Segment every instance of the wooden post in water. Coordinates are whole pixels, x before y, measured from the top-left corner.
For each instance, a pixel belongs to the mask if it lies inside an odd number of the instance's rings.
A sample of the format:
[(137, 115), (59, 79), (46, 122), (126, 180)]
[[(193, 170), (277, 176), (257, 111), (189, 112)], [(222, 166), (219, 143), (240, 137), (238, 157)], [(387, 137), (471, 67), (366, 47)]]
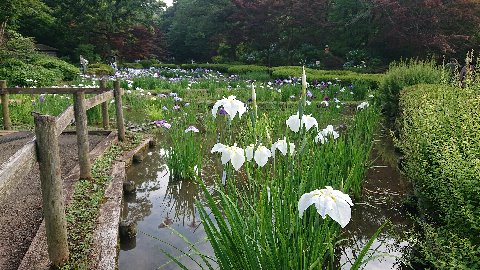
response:
[(120, 82), (121, 81), (118, 80), (114, 81), (114, 93), (116, 112), (116, 118), (118, 133), (118, 137), (119, 141), (125, 141), (125, 130), (123, 114), (122, 101), (122, 95), (120, 87)]
[[(103, 102), (101, 105), (102, 110), (103, 128), (106, 130), (110, 129), (109, 128), (109, 123), (108, 106), (108, 102)], [(104, 79), (103, 78), (100, 82), (100, 88), (104, 88), (103, 89), (107, 88), (106, 80)]]
[[(9, 98), (8, 93), (3, 93), (5, 94), (1, 94), (2, 109), (3, 115), (3, 122), (4, 130), (11, 130), (12, 126), (9, 111)], [(0, 80), (0, 88), (3, 89), (7, 87), (6, 81), (4, 80)]]
[(85, 99), (85, 94), (82, 90), (74, 94), (74, 112), (76, 128), (77, 138), (77, 142), (78, 154), (80, 170), (80, 179), (92, 179), (91, 168), (91, 164), (88, 156), (89, 152), (88, 132)]
[(43, 202), (43, 211), (45, 222), (48, 250), (49, 258), (53, 265), (58, 266), (62, 264), (68, 260), (69, 254), (67, 239), (67, 227), (61, 174), (58, 139), (58, 135), (56, 131), (56, 118), (52, 116), (42, 115), (33, 112), (35, 128), (38, 158), (40, 173), (41, 187)]

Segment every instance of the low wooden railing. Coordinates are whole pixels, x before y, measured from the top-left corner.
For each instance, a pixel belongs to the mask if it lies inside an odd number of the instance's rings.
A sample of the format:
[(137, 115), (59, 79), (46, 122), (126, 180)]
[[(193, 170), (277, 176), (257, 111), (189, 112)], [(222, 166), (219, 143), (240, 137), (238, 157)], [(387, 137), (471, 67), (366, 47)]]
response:
[[(91, 164), (88, 156), (89, 152), (88, 134), (86, 110), (102, 104), (103, 127), (107, 130), (109, 126), (108, 107), (108, 101), (115, 99), (116, 116), (118, 133), (118, 140), (125, 141), (125, 130), (122, 105), (122, 92), (119, 81), (115, 81), (113, 91), (106, 88), (106, 82), (102, 81), (99, 88), (6, 88), (6, 81), (0, 81), (0, 93), (2, 102), (4, 126), (5, 131), (12, 128), (9, 111), (9, 94), (72, 94), (74, 98), (74, 104), (57, 117), (32, 112), (35, 124), (35, 138), (21, 149), (5, 163), (0, 165), (0, 192), (7, 186), (16, 179), (23, 178), (27, 174), (37, 161), (39, 165), (45, 223), (49, 257), (53, 265), (60, 265), (67, 260), (69, 256), (67, 242), (67, 238), (64, 195), (61, 176), (58, 137), (75, 118), (76, 133), (77, 137), (78, 155), (81, 179), (88, 179), (92, 178), (91, 169)], [(84, 99), (87, 93), (96, 95), (88, 99)]]

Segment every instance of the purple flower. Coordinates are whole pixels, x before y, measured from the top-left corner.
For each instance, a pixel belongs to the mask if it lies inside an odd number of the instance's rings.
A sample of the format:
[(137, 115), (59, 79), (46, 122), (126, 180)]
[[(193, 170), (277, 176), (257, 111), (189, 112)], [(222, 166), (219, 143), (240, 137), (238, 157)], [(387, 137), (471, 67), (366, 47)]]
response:
[(324, 101), (329, 101), (330, 99), (327, 95), (325, 98), (324, 96)]
[(169, 95), (172, 97), (176, 97), (179, 95), (177, 93), (173, 92), (172, 91)]
[(306, 96), (309, 98), (312, 98), (313, 96), (312, 92), (309, 90), (306, 92)]
[(179, 97), (175, 96), (174, 99), (174, 101), (181, 102), (183, 99)]
[(168, 110), (168, 109), (165, 105), (164, 107), (163, 105), (162, 110)]
[(40, 103), (44, 103), (45, 101), (45, 95), (43, 94), (42, 93), (39, 97), (39, 99)]
[(176, 106), (172, 106), (174, 107), (171, 109), (176, 110), (180, 109), (180, 106), (178, 105), (174, 105)]
[(199, 131), (195, 126), (189, 126), (185, 131), (185, 133), (191, 132), (196, 133), (200, 132)]
[(155, 120), (153, 123), (156, 125), (160, 126), (164, 124), (165, 123), (167, 122), (164, 120)]
[(170, 129), (171, 128), (171, 124), (167, 123), (166, 120), (157, 120), (153, 122), (153, 123), (159, 127), (163, 127), (167, 129)]
[(220, 108), (218, 112), (219, 115), (228, 115), (227, 111), (223, 108)]

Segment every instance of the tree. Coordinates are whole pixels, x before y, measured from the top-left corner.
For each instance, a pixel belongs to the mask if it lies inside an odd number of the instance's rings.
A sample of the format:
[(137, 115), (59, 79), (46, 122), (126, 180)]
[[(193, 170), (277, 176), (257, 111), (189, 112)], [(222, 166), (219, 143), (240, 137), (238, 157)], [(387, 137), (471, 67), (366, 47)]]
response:
[(478, 39), (478, 28), (480, 24), (480, 2), (473, 0), (459, 0), (455, 1), (441, 0), (425, 0), (421, 1), (407, 0), (402, 1), (396, 0), (371, 0), (373, 4), (374, 23), (379, 29), (378, 33), (371, 41), (372, 46), (395, 58), (402, 56), (417, 56), (429, 53), (446, 54), (453, 54), (461, 51), (465, 51), (466, 47), (472, 46)]
[(57, 21), (49, 33), (48, 37), (39, 37), (51, 40), (60, 50), (62, 54), (69, 55), (72, 59), (78, 59), (78, 48), (90, 48), (94, 50), (92, 53), (96, 53), (105, 58), (112, 54), (114, 39), (123, 34), (127, 34), (132, 28), (140, 25), (148, 29), (152, 29), (156, 26), (159, 16), (163, 11), (164, 3), (156, 0), (104, 0), (100, 1), (88, 0), (45, 0), (45, 3), (53, 10), (53, 14)]
[(225, 33), (227, 33), (229, 28), (226, 19), (230, 14), (232, 6), (229, 0), (184, 0), (174, 2), (173, 6), (168, 9), (164, 17), (163, 29), (165, 32), (169, 50), (175, 57), (176, 61), (188, 61), (192, 59), (200, 61), (210, 61), (212, 56), (214, 56), (219, 45), (225, 38)]
[(51, 19), (50, 14), (49, 16), (50, 10), (41, 0), (2, 0), (0, 3), (0, 47), (4, 45), (5, 41), (5, 32), (9, 23), (15, 23), (17, 19), (25, 15), (31, 16), (42, 17), (45, 19)]

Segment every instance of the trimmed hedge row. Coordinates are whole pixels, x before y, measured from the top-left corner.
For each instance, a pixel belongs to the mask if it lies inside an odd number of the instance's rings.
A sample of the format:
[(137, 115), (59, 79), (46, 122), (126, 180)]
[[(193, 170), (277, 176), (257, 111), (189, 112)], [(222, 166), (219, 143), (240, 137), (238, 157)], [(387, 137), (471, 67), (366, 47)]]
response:
[[(252, 65), (239, 65), (217, 64), (197, 64), (183, 64), (179, 66), (172, 64), (160, 64), (152, 65), (152, 67), (164, 67), (175, 68), (180, 67), (184, 69), (196, 69), (201, 68), (215, 70), (223, 73), (236, 74), (251, 74), (255, 73), (258, 77), (262, 73), (275, 79), (283, 79), (291, 77), (300, 77), (302, 74), (302, 68), (299, 66), (286, 66), (270, 68), (266, 66)], [(312, 81), (340, 81), (345, 84), (365, 84), (371, 88), (378, 88), (379, 85), (383, 77), (383, 74), (369, 74), (357, 73), (352, 71), (342, 70), (319, 70), (306, 68), (307, 80)], [(144, 68), (141, 63), (124, 63), (121, 67), (132, 68)]]
[(404, 155), (403, 171), (413, 184), (419, 208), (428, 223), (423, 226), (425, 239), (419, 243), (419, 251), (428, 263), (438, 269), (480, 269), (480, 123), (480, 93), (443, 85), (427, 85), (423, 84), (407, 88), (402, 91), (400, 97), (400, 104), (403, 115), (400, 119), (401, 125), (399, 145)]
[(403, 88), (414, 85), (423, 83), (432, 84), (441, 83), (442, 72), (441, 68), (437, 67), (434, 61), (425, 61), (412, 59), (406, 61), (394, 62), (390, 64), (389, 69), (382, 78), (379, 88), (380, 90), (380, 95), (379, 95), (383, 108), (382, 107), (383, 114), (391, 120), (395, 119), (399, 113), (398, 105), (400, 92)]
[[(359, 83), (366, 84), (371, 88), (378, 88), (380, 82), (384, 74), (369, 74), (357, 73), (352, 71), (342, 70), (319, 70), (306, 68), (306, 73), (308, 81), (333, 81), (340, 81), (344, 84), (354, 84), (354, 85)], [(290, 76), (300, 77), (302, 73), (302, 68), (299, 66), (286, 66), (282, 67), (276, 67), (272, 68), (272, 78), (286, 78)]]

